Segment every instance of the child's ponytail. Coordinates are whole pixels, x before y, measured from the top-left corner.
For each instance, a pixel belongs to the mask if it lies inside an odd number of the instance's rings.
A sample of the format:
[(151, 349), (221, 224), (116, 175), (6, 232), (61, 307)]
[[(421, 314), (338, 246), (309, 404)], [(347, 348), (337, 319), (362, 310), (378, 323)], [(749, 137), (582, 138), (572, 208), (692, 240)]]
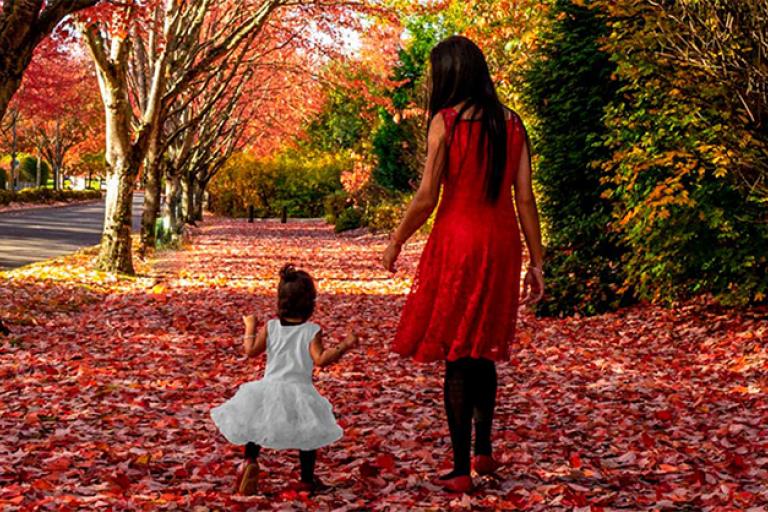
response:
[(316, 291), (313, 279), (306, 271), (297, 269), (293, 264), (285, 264), (279, 272), (280, 282), (278, 286), (278, 316), (282, 319), (288, 318), (306, 321), (311, 316), (314, 311), (316, 296)]
[(293, 264), (290, 263), (283, 266), (280, 271), (279, 274), (281, 280), (287, 282), (295, 280), (297, 276), (297, 270)]

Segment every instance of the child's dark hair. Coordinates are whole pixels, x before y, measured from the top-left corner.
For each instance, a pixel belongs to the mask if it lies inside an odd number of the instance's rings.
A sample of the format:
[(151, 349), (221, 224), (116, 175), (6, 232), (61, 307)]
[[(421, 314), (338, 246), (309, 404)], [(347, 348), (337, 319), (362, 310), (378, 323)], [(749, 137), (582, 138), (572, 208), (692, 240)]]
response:
[(278, 287), (278, 315), (280, 319), (300, 319), (303, 321), (309, 320), (314, 311), (316, 296), (316, 290), (313, 279), (306, 271), (297, 269), (291, 264), (287, 264), (280, 271), (280, 281)]

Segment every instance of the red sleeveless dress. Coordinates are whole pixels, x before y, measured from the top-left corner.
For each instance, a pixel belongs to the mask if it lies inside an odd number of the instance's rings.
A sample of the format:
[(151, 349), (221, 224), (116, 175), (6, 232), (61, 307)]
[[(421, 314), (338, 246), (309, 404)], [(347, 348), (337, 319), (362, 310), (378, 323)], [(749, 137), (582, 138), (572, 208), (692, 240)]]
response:
[(441, 111), (450, 138), (454, 123), (458, 123), (448, 150), (448, 166), (443, 174), (442, 193), (432, 232), (423, 251), (412, 287), (401, 317), (393, 345), (394, 352), (421, 362), (441, 360), (453, 361), (463, 357), (482, 358), (498, 361), (509, 359), (509, 345), (514, 337), (518, 305), (521, 262), (521, 241), (512, 194), (512, 189), (526, 136), (524, 127), (517, 114), (507, 121), (507, 166), (501, 193), (495, 205), (485, 200), (485, 163), (478, 159), (479, 125), (476, 121), (459, 119), (454, 108)]

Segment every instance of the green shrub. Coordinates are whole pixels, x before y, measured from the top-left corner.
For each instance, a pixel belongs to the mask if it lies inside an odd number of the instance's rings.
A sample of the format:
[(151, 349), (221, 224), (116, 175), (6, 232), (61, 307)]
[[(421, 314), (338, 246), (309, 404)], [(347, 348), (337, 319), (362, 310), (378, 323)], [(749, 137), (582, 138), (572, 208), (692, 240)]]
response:
[[(630, 248), (622, 263), (626, 272), (626, 283), (639, 297), (668, 304), (703, 293), (711, 294), (724, 304), (737, 305), (765, 301), (768, 296), (768, 213), (757, 189), (744, 177), (757, 174), (764, 168), (768, 145), (765, 129), (750, 123), (741, 102), (735, 101), (734, 87), (699, 68), (699, 61), (668, 58), (663, 33), (677, 33), (682, 40), (691, 40), (690, 28), (677, 20), (673, 3), (662, 7), (642, 3), (634, 4), (634, 16), (619, 17), (626, 13), (618, 11), (608, 43), (623, 87), (606, 112), (606, 125), (610, 128), (603, 141), (612, 151), (612, 158), (602, 166), (610, 190), (606, 193), (614, 202), (616, 229)], [(728, 45), (741, 45), (736, 29), (727, 35)], [(729, 59), (718, 55), (723, 49), (718, 45), (710, 54), (726, 63)], [(716, 4), (724, 9), (742, 8), (740, 3)]]
[(412, 189), (411, 182), (418, 179), (418, 170), (410, 165), (409, 150), (416, 150), (409, 145), (412, 138), (403, 125), (394, 122), (389, 113), (382, 112), (382, 122), (379, 128), (373, 136), (373, 151), (376, 157), (377, 164), (372, 175), (376, 183), (387, 189), (395, 191), (408, 191)]
[(13, 199), (15, 195), (13, 192), (2, 189), (0, 189), (0, 205), (6, 205), (13, 201)]
[(366, 208), (363, 220), (363, 224), (377, 232), (388, 232), (394, 230), (401, 220), (404, 214), (411, 197), (410, 195), (399, 195), (370, 204)]
[(578, 6), (570, 0), (557, 0), (551, 5), (547, 25), (541, 36), (540, 47), (526, 73), (524, 99), (537, 122), (532, 126), (537, 167), (534, 176), (545, 235), (546, 250), (547, 294), (537, 308), (538, 314), (595, 314), (618, 306), (622, 300), (621, 287), (623, 280), (620, 262), (622, 251), (616, 234), (611, 230), (612, 210), (610, 201), (600, 196), (607, 187), (601, 184), (601, 173), (593, 164), (609, 159), (609, 152), (599, 142), (606, 131), (603, 121), (604, 108), (616, 94), (617, 84), (610, 79), (615, 67), (600, 47), (600, 41), (607, 33), (606, 23), (599, 13), (587, 7)]
[[(18, 171), (22, 181), (34, 183), (36, 182), (37, 174), (37, 158), (30, 155), (19, 155), (19, 164)], [(45, 184), (49, 178), (51, 169), (47, 162), (44, 160), (40, 160), (40, 183)]]
[(288, 152), (275, 159), (271, 165), (275, 166), (276, 184), (276, 215), (280, 214), (283, 207), (287, 207), (288, 216), (304, 218), (324, 216), (324, 198), (329, 194), (341, 188), (340, 176), (347, 157), (340, 155), (333, 154), (323, 155), (309, 155), (298, 153)]
[(257, 217), (278, 217), (285, 206), (290, 217), (322, 217), (325, 213), (324, 202), (325, 197), (341, 188), (340, 177), (342, 169), (348, 167), (348, 156), (344, 154), (309, 154), (288, 151), (268, 159), (258, 159), (244, 152), (233, 155), (221, 171), (216, 175), (209, 188), (212, 210), (218, 214), (236, 217), (247, 215), (249, 206), (253, 206)]
[(351, 199), (347, 193), (343, 190), (339, 190), (325, 196), (324, 200), (325, 218), (329, 224), (335, 224), (337, 219), (343, 211), (351, 205)]
[(342, 211), (336, 220), (335, 227), (335, 232), (339, 233), (348, 230), (359, 228), (362, 224), (363, 213), (362, 209), (355, 207), (351, 207)]
[[(336, 86), (328, 89), (326, 93), (325, 103), (322, 110), (308, 124), (306, 131), (309, 137), (308, 146), (319, 151), (329, 153), (337, 152), (341, 149), (346, 150), (354, 150), (360, 147), (361, 142), (370, 138), (371, 124), (364, 115), (374, 113), (375, 109), (357, 89), (340, 86)], [(349, 67), (338, 64), (335, 71), (352, 80), (355, 73)]]
[(210, 210), (218, 214), (236, 218), (245, 217), (247, 214), (247, 207), (243, 206), (242, 201), (238, 194), (233, 190), (228, 190), (218, 190), (216, 194), (212, 194), (210, 199), (209, 206)]

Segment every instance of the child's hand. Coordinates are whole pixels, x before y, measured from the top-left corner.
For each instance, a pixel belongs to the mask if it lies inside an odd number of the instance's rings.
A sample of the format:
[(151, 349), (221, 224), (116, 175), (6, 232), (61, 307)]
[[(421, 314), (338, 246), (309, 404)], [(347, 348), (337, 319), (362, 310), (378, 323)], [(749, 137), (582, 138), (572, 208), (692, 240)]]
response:
[(356, 348), (359, 344), (359, 340), (358, 336), (354, 333), (349, 333), (344, 341), (344, 346), (346, 350), (350, 350)]
[(251, 332), (255, 331), (256, 324), (256, 320), (255, 315), (243, 315), (243, 321), (245, 325), (246, 332)]

